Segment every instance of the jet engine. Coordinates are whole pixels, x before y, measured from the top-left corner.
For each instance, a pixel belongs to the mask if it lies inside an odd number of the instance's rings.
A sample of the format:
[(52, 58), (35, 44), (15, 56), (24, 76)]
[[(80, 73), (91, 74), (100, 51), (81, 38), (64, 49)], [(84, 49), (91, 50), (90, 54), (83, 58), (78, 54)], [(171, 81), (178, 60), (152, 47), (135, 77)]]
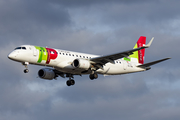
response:
[(43, 79), (51, 80), (55, 78), (55, 74), (53, 70), (48, 68), (43, 68), (45, 69), (40, 69), (38, 72), (38, 76)]
[(89, 61), (84, 59), (76, 59), (73, 61), (73, 65), (76, 69), (77, 68), (85, 70), (88, 70), (89, 69), (91, 65)]

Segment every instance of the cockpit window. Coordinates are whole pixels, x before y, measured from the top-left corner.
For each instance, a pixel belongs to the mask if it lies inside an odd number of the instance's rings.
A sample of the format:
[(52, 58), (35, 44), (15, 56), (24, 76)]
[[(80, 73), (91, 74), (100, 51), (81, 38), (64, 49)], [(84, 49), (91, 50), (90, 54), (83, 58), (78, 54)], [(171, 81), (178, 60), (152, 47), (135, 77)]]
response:
[(18, 47), (16, 48), (15, 49), (15, 50), (19, 49), (23, 49), (26, 50), (26, 47)]
[(16, 47), (18, 48), (14, 48), (16, 49), (14, 50), (21, 49), (21, 47)]
[(22, 47), (22, 49), (26, 50), (26, 47)]

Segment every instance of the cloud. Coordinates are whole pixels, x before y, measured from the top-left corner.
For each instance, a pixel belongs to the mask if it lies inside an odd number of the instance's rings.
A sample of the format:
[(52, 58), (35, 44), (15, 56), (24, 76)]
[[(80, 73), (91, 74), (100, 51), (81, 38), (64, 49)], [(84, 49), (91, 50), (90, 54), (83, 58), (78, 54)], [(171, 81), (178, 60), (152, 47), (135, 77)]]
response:
[[(6, 44), (8, 40), (8, 42), (18, 42), (18, 41), (22, 43), (24, 40), (28, 41), (32, 41), (28, 43), (34, 43), (41, 38), (44, 38), (48, 32), (49, 31), (53, 30), (53, 31), (57, 29), (67, 25), (71, 23), (70, 18), (70, 17), (67, 10), (63, 7), (54, 5), (47, 2), (35, 1), (27, 1), (17, 0), (16, 2), (9, 0), (11, 1), (3, 1), (0, 5), (0, 11), (1, 25), (0, 23), (1, 31), (1, 39), (3, 40), (1, 44), (2, 45)], [(44, 40), (40, 40), (41, 42)]]

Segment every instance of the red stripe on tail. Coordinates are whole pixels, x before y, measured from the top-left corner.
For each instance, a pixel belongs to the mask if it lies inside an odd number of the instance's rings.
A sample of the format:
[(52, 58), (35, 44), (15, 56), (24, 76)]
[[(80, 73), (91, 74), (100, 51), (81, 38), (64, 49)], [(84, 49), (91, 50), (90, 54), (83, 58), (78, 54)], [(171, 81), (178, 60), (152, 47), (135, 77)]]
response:
[[(142, 49), (138, 51), (138, 53), (139, 63), (144, 64), (144, 63), (145, 49)], [(145, 46), (146, 42), (146, 37), (142, 36), (141, 36), (138, 41), (137, 44), (138, 48), (141, 47), (143, 47), (144, 44)]]

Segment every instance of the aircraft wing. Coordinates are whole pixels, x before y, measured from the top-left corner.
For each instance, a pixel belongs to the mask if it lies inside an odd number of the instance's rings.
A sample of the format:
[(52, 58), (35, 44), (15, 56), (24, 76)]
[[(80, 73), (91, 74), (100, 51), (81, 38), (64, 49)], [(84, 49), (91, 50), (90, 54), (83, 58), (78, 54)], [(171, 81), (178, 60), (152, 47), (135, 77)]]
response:
[(163, 59), (151, 62), (137, 66), (138, 67), (145, 68), (158, 63), (161, 62), (166, 61), (164, 60), (172, 59), (170, 58), (165, 58)]
[(146, 45), (145, 45), (142, 47), (137, 48), (135, 49), (129, 50), (122, 52), (114, 54), (103, 56), (90, 59), (90, 61), (96, 63), (94, 64), (99, 64), (104, 65), (109, 62), (112, 63), (114, 63), (114, 59), (115, 60), (126, 57), (128, 58), (129, 55), (133, 54), (133, 52), (143, 49), (150, 47), (151, 44), (154, 38), (152, 38), (150, 42)]

